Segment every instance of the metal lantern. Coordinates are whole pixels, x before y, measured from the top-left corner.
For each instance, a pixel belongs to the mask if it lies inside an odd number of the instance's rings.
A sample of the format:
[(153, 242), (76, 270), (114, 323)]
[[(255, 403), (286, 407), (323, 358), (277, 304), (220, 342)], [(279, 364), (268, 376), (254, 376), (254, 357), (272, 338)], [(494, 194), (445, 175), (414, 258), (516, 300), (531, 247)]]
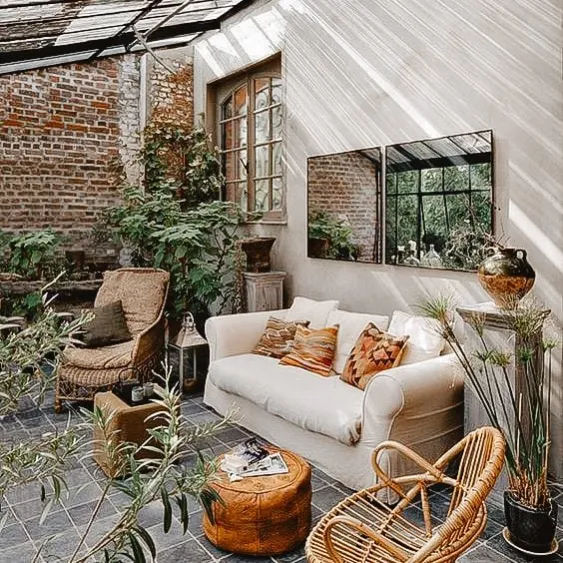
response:
[(184, 392), (191, 392), (198, 389), (200, 381), (197, 370), (197, 348), (207, 345), (207, 341), (197, 331), (193, 315), (188, 312), (184, 317), (180, 331), (169, 340), (168, 345), (168, 360), (172, 370), (172, 375), (180, 384)]

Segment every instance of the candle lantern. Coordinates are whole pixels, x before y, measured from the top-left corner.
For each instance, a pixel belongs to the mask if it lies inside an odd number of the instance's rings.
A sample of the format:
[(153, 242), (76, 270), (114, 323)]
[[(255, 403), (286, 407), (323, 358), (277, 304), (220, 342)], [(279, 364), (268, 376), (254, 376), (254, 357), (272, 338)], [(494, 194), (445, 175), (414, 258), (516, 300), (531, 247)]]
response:
[(174, 380), (178, 381), (181, 389), (187, 393), (198, 391), (203, 380), (199, 376), (197, 370), (197, 349), (202, 346), (207, 345), (207, 341), (198, 332), (196, 328), (194, 319), (192, 314), (188, 312), (185, 316), (182, 323), (181, 328), (176, 334), (169, 339), (168, 346), (168, 362), (172, 369), (172, 376)]

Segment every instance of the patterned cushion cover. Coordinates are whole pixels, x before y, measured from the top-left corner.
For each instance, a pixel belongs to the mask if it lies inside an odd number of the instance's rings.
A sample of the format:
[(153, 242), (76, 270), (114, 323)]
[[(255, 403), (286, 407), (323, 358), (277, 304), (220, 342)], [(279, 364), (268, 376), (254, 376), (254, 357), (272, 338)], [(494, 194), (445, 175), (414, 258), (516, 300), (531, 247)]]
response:
[(132, 336), (128, 329), (121, 301), (119, 300), (103, 306), (94, 308), (94, 318), (89, 322), (84, 325), (84, 332), (83, 340), (85, 345), (90, 348), (107, 346), (131, 340)]
[(342, 380), (361, 389), (365, 389), (370, 379), (380, 372), (398, 366), (407, 341), (409, 336), (396, 337), (381, 331), (373, 323), (369, 323), (360, 336), (348, 358), (341, 377)]
[(289, 354), (285, 356), (280, 360), (280, 364), (296, 366), (320, 375), (325, 376), (330, 375), (335, 355), (336, 346), (338, 331), (338, 325), (315, 330), (299, 325), (296, 332), (293, 348)]
[(280, 359), (289, 353), (293, 345), (296, 331), (299, 325), (308, 326), (310, 321), (286, 321), (272, 316), (268, 320), (265, 330), (256, 346), (255, 346), (252, 353)]

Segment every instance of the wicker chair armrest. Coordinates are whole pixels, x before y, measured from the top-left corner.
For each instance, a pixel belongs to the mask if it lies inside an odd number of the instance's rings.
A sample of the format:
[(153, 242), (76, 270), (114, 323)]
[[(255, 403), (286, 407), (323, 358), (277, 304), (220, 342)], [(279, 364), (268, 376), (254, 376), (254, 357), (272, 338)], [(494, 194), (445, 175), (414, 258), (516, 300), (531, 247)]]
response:
[(137, 335), (135, 346), (132, 356), (134, 364), (139, 364), (143, 362), (154, 354), (156, 349), (161, 349), (164, 344), (164, 321), (165, 323), (164, 317), (161, 316), (157, 321)]
[(331, 535), (332, 529), (339, 523), (349, 527), (368, 537), (384, 549), (391, 555), (401, 561), (407, 561), (410, 557), (405, 553), (383, 536), (361, 522), (351, 517), (339, 516), (335, 516), (328, 523), (324, 531), (324, 540), (329, 554), (332, 560), (336, 563), (343, 563), (344, 560), (340, 557)]
[[(389, 449), (394, 450), (403, 455), (415, 463), (433, 477), (439, 482), (443, 481), (446, 476), (437, 468), (411, 449), (401, 443), (390, 441), (385, 441), (375, 448), (372, 454), (372, 467), (378, 478), (379, 482), (391, 488), (402, 497), (404, 497), (404, 493), (402, 488), (385, 472), (379, 463), (377, 458), (382, 451)], [(402, 477), (400, 481), (408, 481), (409, 477)], [(421, 476), (413, 476), (414, 477), (418, 478)]]

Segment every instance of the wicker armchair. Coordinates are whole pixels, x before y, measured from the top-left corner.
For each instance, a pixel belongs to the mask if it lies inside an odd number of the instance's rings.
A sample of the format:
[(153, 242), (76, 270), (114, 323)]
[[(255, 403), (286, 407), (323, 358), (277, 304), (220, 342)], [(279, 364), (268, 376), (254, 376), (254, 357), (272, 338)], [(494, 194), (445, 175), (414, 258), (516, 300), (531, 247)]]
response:
[[(410, 449), (396, 442), (385, 442), (375, 449), (372, 459), (373, 466), (378, 478), (378, 485), (358, 492), (341, 502), (323, 517), (310, 534), (306, 544), (308, 563), (387, 563), (406, 562), (410, 563), (453, 562), (475, 542), (485, 527), (487, 515), (485, 501), (502, 469), (504, 458), (505, 444), (501, 433), (494, 428), (484, 427), (470, 433), (432, 465)], [(390, 479), (377, 462), (378, 453), (385, 449), (393, 449), (404, 455), (423, 469), (425, 473)], [(437, 483), (448, 485), (451, 492), (450, 506), (444, 523), (435, 526), (427, 487)], [(393, 508), (378, 500), (378, 492), (387, 487), (392, 488), (401, 498)], [(456, 479), (443, 474), (445, 467), (459, 455), (461, 459)], [(420, 496), (423, 516), (416, 522), (417, 509), (408, 507)], [(405, 492), (403, 485), (414, 482), (414, 486)]]
[(63, 400), (74, 401), (92, 401), (96, 392), (109, 390), (121, 379), (133, 378), (146, 379), (159, 362), (164, 346), (165, 327), (163, 313), (169, 285), (169, 273), (158, 269), (125, 268), (105, 272), (103, 283), (98, 292), (95, 302), (96, 308), (117, 300), (121, 300), (128, 328), (133, 336), (132, 340), (118, 344), (97, 348), (67, 347), (63, 353), (62, 361), (57, 373), (55, 400), (55, 411), (60, 412)]

